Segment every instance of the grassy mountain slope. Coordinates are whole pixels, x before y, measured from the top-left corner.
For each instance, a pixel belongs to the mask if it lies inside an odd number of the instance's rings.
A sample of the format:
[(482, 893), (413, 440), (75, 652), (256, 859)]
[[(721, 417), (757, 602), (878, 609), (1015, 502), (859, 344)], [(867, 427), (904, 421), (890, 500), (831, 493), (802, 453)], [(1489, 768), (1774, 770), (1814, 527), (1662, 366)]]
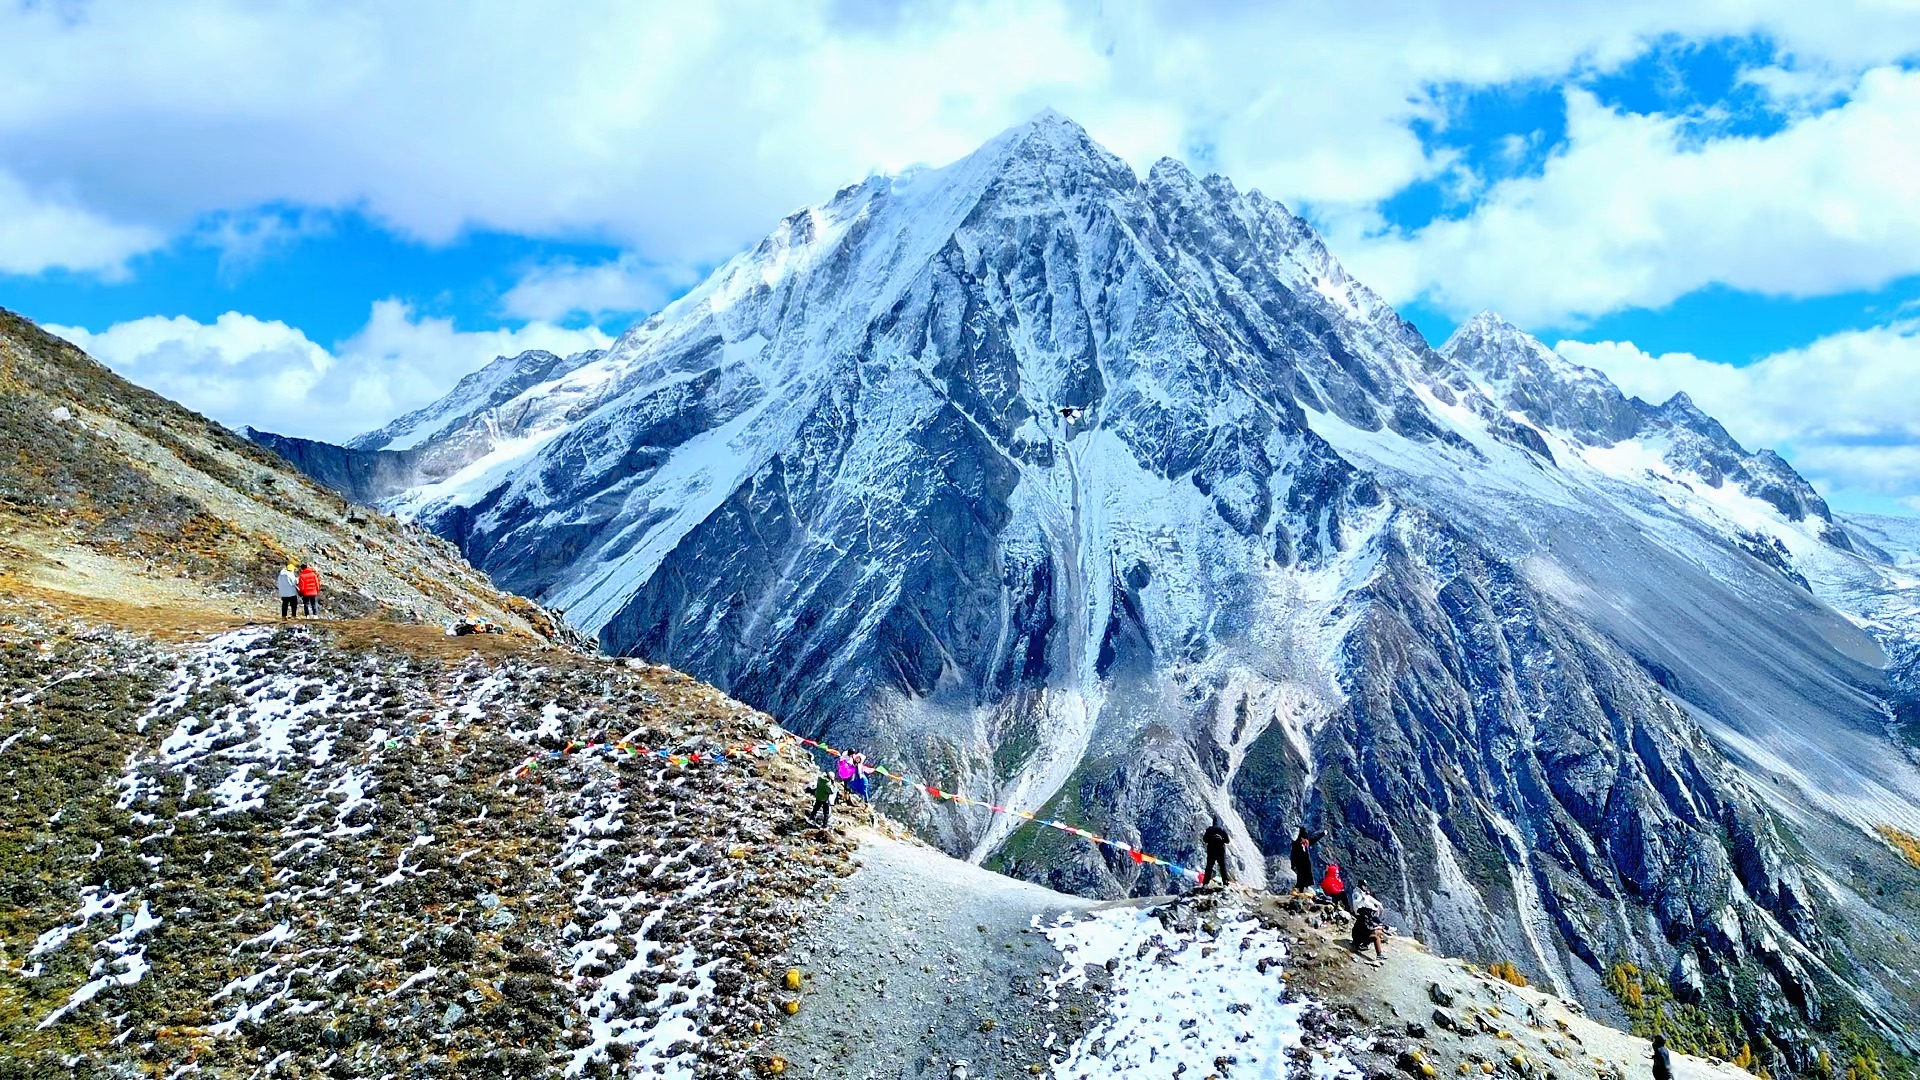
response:
[(188, 409), (123, 380), (71, 345), (0, 309), (0, 582), (17, 591), (39, 588), (94, 597), (113, 605), (181, 607), (252, 617), (276, 612), (273, 576), (290, 558), (313, 562), (323, 575), (323, 609), (331, 615), (388, 617), (436, 622), (471, 612), (525, 631), (546, 619), (535, 607), (496, 589), (440, 539), (347, 504), (273, 455)]

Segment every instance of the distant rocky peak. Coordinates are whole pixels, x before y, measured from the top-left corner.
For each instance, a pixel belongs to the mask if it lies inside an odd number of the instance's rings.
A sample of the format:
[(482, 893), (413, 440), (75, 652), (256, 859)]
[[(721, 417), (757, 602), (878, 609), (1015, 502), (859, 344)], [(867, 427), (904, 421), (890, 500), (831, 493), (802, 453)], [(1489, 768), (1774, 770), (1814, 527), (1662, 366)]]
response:
[(1489, 310), (1462, 324), (1439, 350), (1442, 357), (1467, 371), (1501, 409), (1520, 412), (1535, 424), (1589, 445), (1609, 445), (1637, 434), (1643, 425), (1640, 413), (1603, 373), (1568, 361), (1529, 334)]
[(586, 350), (563, 357), (545, 350), (531, 349), (512, 356), (500, 355), (483, 367), (463, 377), (445, 397), (401, 417), (379, 429), (358, 435), (344, 445), (353, 450), (372, 450), (411, 447), (447, 432), (478, 412), (503, 404), (533, 386), (558, 378), (603, 356), (603, 350)]
[(1128, 164), (1092, 139), (1081, 126), (1049, 108), (1028, 121), (1002, 133), (968, 157), (937, 172), (962, 178), (991, 173), (998, 183), (1034, 187), (1065, 195), (1101, 189), (1119, 192), (1137, 188), (1139, 181)]
[(1717, 420), (1699, 408), (1683, 390), (1675, 393), (1663, 403), (1657, 406), (1649, 406), (1645, 410), (1649, 415), (1692, 431), (1715, 442), (1745, 454), (1745, 450)]
[(1108, 157), (1113, 157), (1094, 142), (1081, 125), (1051, 107), (1045, 107), (1027, 121), (1009, 129), (998, 138), (1024, 144), (1042, 145), (1056, 150)]
[(1581, 381), (1603, 376), (1565, 360), (1533, 336), (1491, 311), (1483, 311), (1456, 329), (1439, 351), (1489, 380), (1504, 381), (1517, 377), (1534, 379), (1551, 378), (1560, 380), (1577, 379)]

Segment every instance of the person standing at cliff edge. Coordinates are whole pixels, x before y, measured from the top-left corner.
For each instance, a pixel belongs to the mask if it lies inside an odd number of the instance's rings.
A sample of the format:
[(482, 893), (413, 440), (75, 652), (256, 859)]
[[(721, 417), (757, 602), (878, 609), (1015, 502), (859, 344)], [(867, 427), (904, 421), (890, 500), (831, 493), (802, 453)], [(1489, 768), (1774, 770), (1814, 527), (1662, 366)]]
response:
[[(1217, 817), (1203, 835), (1206, 857), (1205, 869), (1202, 876), (1202, 884), (1224, 886), (1231, 883), (1227, 864), (1226, 849), (1230, 836)], [(1219, 870), (1217, 881), (1213, 873), (1217, 865)]]
[(1325, 831), (1310, 835), (1303, 825), (1298, 829), (1290, 850), (1290, 861), (1296, 880), (1295, 890), (1303, 893), (1312, 891), (1314, 882), (1311, 845), (1327, 836)]

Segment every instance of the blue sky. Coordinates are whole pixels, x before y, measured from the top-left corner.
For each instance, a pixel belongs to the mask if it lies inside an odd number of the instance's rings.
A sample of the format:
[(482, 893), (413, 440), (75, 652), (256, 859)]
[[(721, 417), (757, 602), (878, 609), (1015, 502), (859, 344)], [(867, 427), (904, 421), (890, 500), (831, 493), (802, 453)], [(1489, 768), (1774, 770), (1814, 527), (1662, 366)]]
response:
[(1141, 168), (1168, 154), (1272, 194), (1316, 222), (1337, 255), (1439, 343), (1459, 320), (1490, 307), (1644, 397), (1686, 390), (1750, 446), (1777, 446), (1840, 507), (1920, 513), (1920, 117), (1920, 9), (1889, 4), (1399, 1), (1360, 23), (1338, 4), (889, 3), (828, 0), (681, 6), (586, 2), (541, 13), (508, 3), (269, 5), (193, 0), (176, 5), (0, 2), (0, 302), (61, 331), (128, 375), (228, 422), (340, 440), (431, 399), (498, 352), (600, 346), (796, 209), (872, 172), (951, 159), (1049, 105)]

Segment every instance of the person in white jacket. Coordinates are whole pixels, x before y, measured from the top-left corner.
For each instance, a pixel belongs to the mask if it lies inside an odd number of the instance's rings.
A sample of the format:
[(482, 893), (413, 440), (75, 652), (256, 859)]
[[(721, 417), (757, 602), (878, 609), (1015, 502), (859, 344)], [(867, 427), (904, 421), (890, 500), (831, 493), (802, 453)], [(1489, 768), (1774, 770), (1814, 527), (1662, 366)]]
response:
[(278, 573), (277, 584), (278, 594), (281, 601), (281, 619), (291, 618), (298, 614), (298, 595), (297, 568), (295, 564), (289, 563)]

